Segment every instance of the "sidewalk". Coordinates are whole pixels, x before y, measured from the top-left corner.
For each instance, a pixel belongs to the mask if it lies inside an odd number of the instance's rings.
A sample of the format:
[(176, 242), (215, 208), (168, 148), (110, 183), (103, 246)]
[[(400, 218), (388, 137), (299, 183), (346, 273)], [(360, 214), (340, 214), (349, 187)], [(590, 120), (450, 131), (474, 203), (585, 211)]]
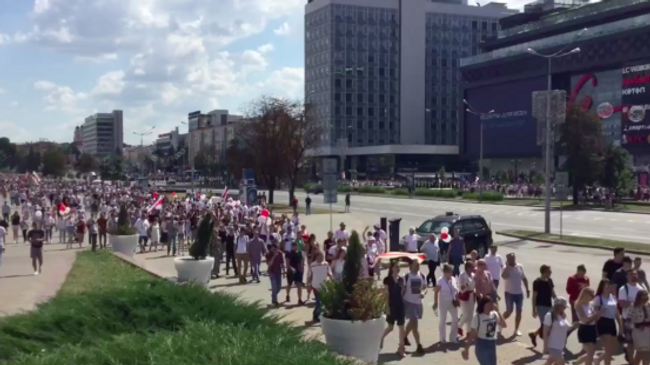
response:
[(30, 251), (30, 245), (20, 243), (18, 244), (7, 244), (0, 268), (0, 317), (34, 309), (40, 303), (45, 301), (54, 296), (62, 285), (75, 260), (77, 249), (70, 250), (65, 248), (65, 244), (45, 244), (43, 254), (44, 258), (43, 273), (36, 276), (31, 266)]

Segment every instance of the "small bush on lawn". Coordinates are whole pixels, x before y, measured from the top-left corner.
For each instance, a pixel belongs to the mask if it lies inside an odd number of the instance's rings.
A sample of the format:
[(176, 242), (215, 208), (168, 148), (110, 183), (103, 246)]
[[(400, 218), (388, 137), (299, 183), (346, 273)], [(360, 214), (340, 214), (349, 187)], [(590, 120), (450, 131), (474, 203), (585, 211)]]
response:
[(454, 190), (447, 189), (443, 190), (439, 189), (429, 189), (421, 188), (415, 190), (415, 195), (418, 196), (432, 197), (443, 198), (452, 198), (452, 199), (456, 197), (456, 191)]
[(377, 194), (384, 194), (385, 192), (385, 188), (378, 186), (361, 186), (357, 189), (360, 193)]
[(303, 187), (304, 191), (308, 193), (312, 191), (312, 189), (319, 188), (320, 188), (320, 185), (315, 183), (306, 183)]
[(353, 187), (348, 185), (339, 185), (338, 187), (338, 191), (341, 193), (346, 193), (351, 192), (353, 191)]
[(407, 196), (409, 195), (409, 190), (405, 188), (397, 188), (390, 192), (390, 193), (394, 195)]
[(483, 192), (483, 195), (481, 200), (480, 193), (476, 192), (473, 193), (467, 192), (463, 194), (463, 199), (470, 200), (494, 201), (501, 201), (505, 198), (504, 197), (502, 193), (494, 192)]

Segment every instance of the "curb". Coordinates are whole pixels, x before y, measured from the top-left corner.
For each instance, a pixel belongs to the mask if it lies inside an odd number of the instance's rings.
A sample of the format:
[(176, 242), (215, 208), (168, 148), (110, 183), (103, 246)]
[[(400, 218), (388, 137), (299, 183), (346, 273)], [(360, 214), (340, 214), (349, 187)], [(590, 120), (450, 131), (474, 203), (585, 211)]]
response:
[(147, 273), (153, 277), (161, 279), (165, 279), (164, 277), (146, 268), (145, 265), (139, 262), (133, 258), (123, 254), (123, 253), (111, 251), (112, 255), (132, 266), (141, 270), (142, 270)]
[[(516, 238), (521, 240), (539, 242), (572, 247), (606, 250), (611, 252), (612, 248), (596, 245), (587, 245), (579, 244), (563, 241), (547, 239), (536, 238), (532, 238), (528, 236), (519, 235), (505, 232), (501, 232), (497, 231), (496, 234), (508, 237)], [(626, 248), (624, 252), (640, 255), (650, 256), (650, 251), (646, 251), (630, 250)], [(498, 246), (502, 244), (497, 244)]]

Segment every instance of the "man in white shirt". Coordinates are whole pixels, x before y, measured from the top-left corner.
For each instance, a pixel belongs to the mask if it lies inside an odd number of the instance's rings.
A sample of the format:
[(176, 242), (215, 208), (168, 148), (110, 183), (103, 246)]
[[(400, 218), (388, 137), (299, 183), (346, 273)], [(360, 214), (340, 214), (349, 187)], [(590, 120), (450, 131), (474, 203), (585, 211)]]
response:
[(427, 280), (427, 284), (431, 284), (431, 286), (435, 286), (437, 281), (435, 277), (435, 271), (439, 264), (440, 264), (440, 260), (439, 256), (440, 252), (438, 239), (434, 234), (430, 234), (428, 240), (424, 242), (421, 248), (421, 252), (425, 254), (429, 271), (426, 278)]
[(514, 253), (511, 253), (506, 256), (506, 265), (501, 276), (505, 281), (505, 289), (504, 287), (506, 306), (506, 310), (503, 316), (507, 320), (515, 309), (515, 336), (521, 336), (521, 332), (519, 330), (523, 308), (524, 296), (523, 298), (522, 284), (524, 285), (526, 292), (526, 298), (530, 298), (530, 292), (527, 278), (526, 278), (523, 266), (516, 262), (516, 258)]
[(346, 245), (349, 239), (349, 235), (346, 230), (346, 226), (344, 222), (340, 222), (340, 229), (338, 230), (334, 233), (334, 237), (335, 241), (339, 241), (337, 240), (342, 239), (345, 241)]
[(409, 230), (409, 235), (406, 236), (404, 240), (404, 248), (406, 252), (413, 253), (417, 253), (418, 251), (418, 241), (421, 237), (415, 233), (415, 227), (410, 227)]
[(503, 269), (505, 266), (503, 258), (499, 255), (497, 253), (498, 246), (493, 245), (490, 247), (490, 251), (484, 258), (486, 263), (489, 271), (493, 279), (494, 284), (495, 288), (498, 288)]
[(2, 260), (3, 254), (5, 250), (5, 240), (7, 233), (6, 229), (2, 226), (0, 226), (0, 268), (2, 265)]
[(627, 344), (626, 348), (627, 358), (632, 359), (634, 358), (634, 346), (631, 340), (632, 338), (632, 332), (634, 325), (632, 321), (631, 314), (638, 291), (645, 290), (645, 288), (638, 281), (638, 274), (636, 270), (630, 269), (627, 274), (627, 283), (620, 288), (618, 292), (618, 298), (620, 306), (622, 307), (622, 311), (624, 338)]
[(134, 226), (138, 231), (139, 238), (138, 240), (139, 246), (140, 244), (141, 253), (143, 253), (148, 242), (148, 231), (150, 227), (150, 224), (146, 217), (145, 213), (142, 213), (141, 217), (135, 222)]

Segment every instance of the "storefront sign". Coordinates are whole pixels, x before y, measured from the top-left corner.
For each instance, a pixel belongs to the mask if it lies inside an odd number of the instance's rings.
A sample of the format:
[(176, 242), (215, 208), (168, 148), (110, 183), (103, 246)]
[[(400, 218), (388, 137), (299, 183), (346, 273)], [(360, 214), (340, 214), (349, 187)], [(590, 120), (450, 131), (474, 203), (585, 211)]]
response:
[(622, 103), (621, 120), (621, 144), (627, 149), (634, 153), (647, 152), (650, 148), (650, 138), (649, 134), (650, 126), (650, 118), (648, 111), (650, 108), (650, 86), (645, 86), (650, 80), (650, 63), (636, 63), (622, 68), (622, 86), (621, 99)]

